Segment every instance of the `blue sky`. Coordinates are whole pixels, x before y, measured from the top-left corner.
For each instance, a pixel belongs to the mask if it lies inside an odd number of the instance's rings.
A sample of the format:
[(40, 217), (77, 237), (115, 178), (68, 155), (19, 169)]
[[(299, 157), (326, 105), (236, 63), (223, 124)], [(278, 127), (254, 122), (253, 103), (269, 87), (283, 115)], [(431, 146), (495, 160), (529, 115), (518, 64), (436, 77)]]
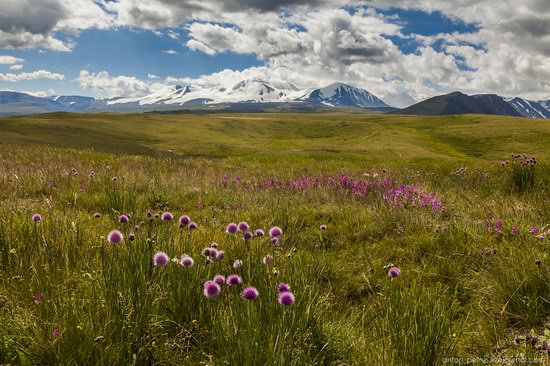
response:
[[(332, 81), (354, 82), (381, 95), (409, 94), (416, 98), (452, 89), (467, 91), (497, 91), (503, 94), (521, 93), (544, 94), (550, 89), (546, 83), (523, 80), (523, 74), (511, 81), (504, 80), (507, 73), (499, 54), (513, 54), (523, 48), (529, 48), (522, 39), (512, 39), (509, 45), (497, 41), (497, 36), (513, 29), (500, 29), (501, 23), (489, 23), (479, 13), (506, 11), (481, 1), (478, 10), (467, 1), (402, 1), (402, 7), (390, 7), (387, 2), (375, 0), (367, 6), (355, 1), (324, 0), (295, 1), (299, 6), (273, 7), (274, 2), (248, 1), (246, 7), (235, 1), (226, 6), (212, 0), (205, 0), (203, 9), (197, 10), (193, 2), (184, 0), (179, 5), (169, 1), (122, 0), (114, 1), (90, 0), (22, 0), (21, 6), (49, 7), (59, 1), (59, 14), (54, 13), (42, 30), (30, 26), (32, 19), (13, 20), (21, 11), (6, 14), (15, 25), (0, 32), (0, 89), (42, 93), (111, 96), (115, 93), (142, 94), (177, 81), (220, 82), (218, 72), (231, 69), (234, 73), (223, 77), (252, 76), (282, 78), (301, 87), (311, 87)], [(542, 60), (533, 48), (521, 51), (529, 56), (530, 60), (509, 60), (508, 64), (520, 61), (537, 72), (542, 75), (550, 66)], [(501, 74), (485, 77), (482, 70), (492, 63), (502, 67)], [(80, 77), (83, 71), (92, 76), (103, 75), (102, 83)], [(517, 20), (527, 34), (530, 30), (523, 18)], [(383, 85), (388, 80), (395, 80), (392, 85)], [(32, 74), (44, 69), (40, 75)]]

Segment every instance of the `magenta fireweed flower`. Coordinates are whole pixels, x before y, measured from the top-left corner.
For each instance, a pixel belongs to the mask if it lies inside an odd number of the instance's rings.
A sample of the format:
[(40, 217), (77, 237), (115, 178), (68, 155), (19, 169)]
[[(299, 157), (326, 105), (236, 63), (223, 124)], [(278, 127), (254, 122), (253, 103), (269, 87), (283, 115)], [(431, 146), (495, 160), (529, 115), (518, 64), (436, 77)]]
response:
[(155, 254), (153, 258), (155, 266), (163, 267), (169, 264), (170, 260), (170, 259), (167, 254), (161, 251)]
[(238, 230), (242, 232), (247, 232), (249, 230), (249, 226), (248, 223), (244, 222), (240, 222), (238, 225)]
[(290, 286), (288, 284), (284, 283), (280, 283), (277, 287), (277, 288), (280, 294), (281, 293), (286, 292), (290, 292)]
[(186, 215), (181, 215), (179, 219), (179, 223), (183, 225), (187, 225), (191, 222), (190, 217)]
[(225, 277), (222, 275), (217, 275), (212, 279), (214, 280), (212, 281), (221, 286), (222, 285), (225, 283)]
[(124, 214), (119, 216), (118, 221), (121, 223), (127, 223), (129, 221), (129, 217), (126, 215)]
[(32, 216), (32, 221), (37, 222), (41, 221), (42, 219), (41, 215), (37, 213)]
[(123, 240), (123, 234), (119, 231), (117, 230), (113, 230), (109, 232), (107, 236), (107, 241), (112, 244), (120, 244)]
[(190, 222), (188, 225), (188, 229), (192, 230), (197, 229), (198, 225), (194, 222)]
[(292, 305), (295, 301), (295, 297), (292, 293), (287, 291), (288, 292), (281, 292), (278, 296), (278, 301), (281, 305), (288, 306)]
[(283, 233), (282, 229), (276, 225), (269, 230), (269, 233), (270, 237), (280, 237)]
[(42, 292), (38, 291), (40, 292), (36, 292), (34, 296), (34, 302), (37, 304), (41, 302), (43, 298), (43, 296)]
[(273, 259), (271, 255), (267, 255), (263, 257), (263, 264), (265, 265), (269, 265), (271, 263), (272, 259)]
[(233, 223), (229, 223), (226, 228), (226, 232), (229, 234), (234, 234), (238, 231), (238, 227), (237, 224)]
[(179, 264), (187, 268), (189, 268), (193, 266), (194, 265), (194, 261), (193, 258), (186, 254), (184, 254), (181, 258)]
[(238, 259), (234, 261), (233, 266), (236, 269), (241, 268), (243, 263), (241, 260)]
[(256, 230), (255, 231), (255, 236), (258, 237), (264, 237), (265, 233), (262, 229), (258, 229)]
[(61, 332), (60, 332), (59, 328), (54, 328), (52, 331), (52, 337), (56, 338), (60, 336)]
[(172, 221), (173, 219), (173, 215), (169, 212), (164, 212), (162, 215), (162, 220), (165, 221)]
[(399, 277), (401, 273), (399, 268), (395, 267), (391, 267), (388, 271), (388, 275), (389, 277), (394, 278)]
[(221, 286), (216, 283), (212, 281), (206, 281), (204, 285), (204, 296), (207, 298), (214, 298), (218, 296), (221, 292)]
[(217, 244), (219, 243), (213, 242), (212, 242), (210, 246), (212, 248), (213, 248), (217, 249), (219, 245)]
[(219, 251), (216, 251), (216, 253), (214, 257), (216, 261), (220, 261), (224, 259), (225, 254), (223, 250)]
[(255, 300), (259, 297), (259, 293), (257, 289), (253, 287), (248, 287), (243, 290), (242, 295), (245, 299), (250, 300)]
[(101, 214), (99, 213), (95, 213), (94, 216), (94, 218), (99, 219), (101, 216)]
[(247, 232), (244, 232), (243, 236), (245, 240), (249, 240), (252, 239), (253, 235), (250, 231), (245, 231)]
[(242, 282), (242, 281), (241, 277), (235, 274), (233, 274), (228, 276), (226, 281), (227, 285), (232, 286), (236, 286), (241, 284)]

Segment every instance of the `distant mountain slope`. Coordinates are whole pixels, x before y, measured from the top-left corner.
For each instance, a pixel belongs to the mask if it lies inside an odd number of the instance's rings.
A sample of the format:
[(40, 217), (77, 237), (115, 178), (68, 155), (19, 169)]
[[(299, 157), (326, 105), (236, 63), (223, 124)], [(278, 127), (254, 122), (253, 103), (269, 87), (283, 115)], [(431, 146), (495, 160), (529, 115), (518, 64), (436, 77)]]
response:
[(535, 118), (550, 118), (550, 110), (548, 110), (539, 103), (534, 101), (529, 101), (518, 97), (514, 97), (516, 98), (505, 99), (517, 112), (526, 117)]
[(64, 110), (66, 108), (62, 104), (56, 101), (45, 98), (32, 96), (28, 94), (16, 92), (2, 91), (0, 94), (0, 114), (27, 114), (46, 113), (60, 111)]
[(313, 90), (297, 100), (313, 103), (335, 106), (361, 107), (366, 108), (377, 108), (390, 107), (380, 99), (366, 90), (348, 85), (343, 83), (333, 83), (326, 87)]
[(394, 113), (422, 115), (439, 115), (462, 114), (469, 114), (473, 113), (480, 114), (507, 115), (514, 116), (521, 116), (521, 114), (501, 97), (489, 94), (484, 94), (469, 96), (459, 92), (452, 93), (433, 97)]

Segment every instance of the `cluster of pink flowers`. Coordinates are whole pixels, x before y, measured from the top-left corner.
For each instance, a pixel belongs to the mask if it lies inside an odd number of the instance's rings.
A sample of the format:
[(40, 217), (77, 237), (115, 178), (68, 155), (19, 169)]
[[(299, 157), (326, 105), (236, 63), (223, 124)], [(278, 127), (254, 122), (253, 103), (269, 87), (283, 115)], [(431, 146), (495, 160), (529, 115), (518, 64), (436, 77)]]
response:
[(390, 204), (399, 207), (407, 208), (420, 207), (428, 207), (435, 211), (441, 210), (443, 207), (443, 203), (441, 199), (436, 196), (434, 192), (426, 192), (420, 188), (412, 185), (400, 185), (390, 189), (383, 194), (383, 199)]
[[(536, 165), (537, 164), (537, 160), (535, 156), (533, 156), (529, 158), (528, 155), (524, 154), (512, 154), (512, 158), (517, 161), (519, 161), (521, 165), (528, 166)], [(508, 165), (509, 162), (505, 162), (508, 163), (503, 165)]]
[(238, 187), (247, 191), (253, 190), (279, 189), (300, 192), (304, 192), (311, 189), (326, 188), (343, 190), (357, 196), (365, 196), (373, 184), (363, 179), (357, 178), (353, 178), (347, 175), (328, 175), (326, 176), (315, 176), (311, 177), (305, 176), (290, 180), (282, 180), (274, 178), (265, 179), (260, 181), (249, 181), (243, 182), (240, 177), (230, 178), (225, 176), (219, 181), (219, 186), (223, 188)]

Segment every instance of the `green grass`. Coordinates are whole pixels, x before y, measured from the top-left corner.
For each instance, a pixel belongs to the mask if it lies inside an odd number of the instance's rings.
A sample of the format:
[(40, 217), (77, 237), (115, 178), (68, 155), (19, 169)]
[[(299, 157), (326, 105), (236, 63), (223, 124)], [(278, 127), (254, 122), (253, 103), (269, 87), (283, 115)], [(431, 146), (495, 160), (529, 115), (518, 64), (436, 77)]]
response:
[[(118, 114), (52, 114), (0, 119), (0, 363), (94, 365), (130, 364), (195, 365), (443, 365), (448, 358), (509, 360), (522, 355), (548, 362), (548, 355), (539, 349), (550, 334), (550, 261), (546, 225), (550, 223), (549, 185), (550, 125), (544, 121), (491, 116), (435, 116), (295, 114), (188, 115)], [(383, 199), (390, 189), (404, 183), (443, 199), (443, 209), (393, 206)], [(216, 300), (203, 297), (203, 281), (232, 272), (242, 276), (244, 285), (258, 287), (260, 299), (250, 302), (240, 297), (241, 288), (224, 288)], [(267, 238), (248, 241), (224, 233), (227, 222), (247, 221), (253, 228), (279, 226), (285, 231), (278, 251)], [(189, 215), (200, 226), (193, 232), (145, 215), (146, 210)], [(152, 257), (159, 249), (176, 258), (187, 252), (196, 262), (188, 270), (174, 263), (162, 268), (153, 266)], [(371, 183), (365, 195), (356, 195), (338, 182), (342, 174)], [(499, 165), (514, 152), (537, 156), (539, 164), (524, 169), (520, 164)], [(200, 251), (214, 241), (226, 252), (224, 260), (207, 265)], [(277, 283), (288, 282), (297, 300), (288, 308), (277, 303)], [(105, 235), (117, 227), (127, 238), (119, 247), (106, 243)], [(323, 184), (292, 190), (287, 182), (320, 178)], [(249, 188), (268, 179), (282, 181), (282, 187)], [(513, 337), (528, 332), (539, 335), (535, 345)], [(401, 276), (392, 280), (386, 275), (389, 264), (401, 268)], [(123, 212), (131, 216), (130, 224), (119, 224), (116, 217)], [(134, 242), (127, 239), (135, 224), (139, 226)], [(493, 232), (499, 218), (503, 219), (503, 233)], [(36, 211), (44, 217), (38, 224), (29, 220)], [(274, 257), (268, 267), (261, 262), (266, 254)], [(237, 258), (244, 262), (238, 270), (231, 265)], [(539, 227), (540, 238), (530, 232), (532, 226)], [(42, 301), (34, 302), (36, 292), (43, 293)], [(321, 223), (328, 226), (326, 233), (319, 230)]]

